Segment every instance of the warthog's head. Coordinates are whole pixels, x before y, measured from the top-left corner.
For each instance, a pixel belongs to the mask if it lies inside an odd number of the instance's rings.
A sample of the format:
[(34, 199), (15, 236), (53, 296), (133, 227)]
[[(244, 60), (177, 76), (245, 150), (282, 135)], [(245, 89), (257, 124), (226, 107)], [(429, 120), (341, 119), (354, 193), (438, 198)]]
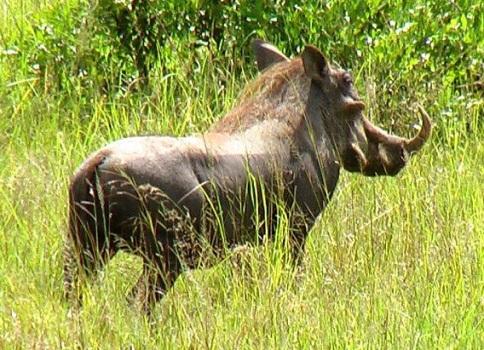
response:
[[(306, 46), (301, 57), (304, 72), (311, 81), (306, 114), (306, 118), (317, 128), (324, 129), (323, 133), (330, 139), (337, 159), (347, 171), (360, 172), (367, 176), (384, 175), (395, 175), (404, 167), (411, 154), (419, 150), (431, 135), (431, 122), (423, 108), (419, 107), (422, 118), (422, 127), (419, 132), (414, 138), (408, 139), (391, 135), (374, 125), (362, 115), (365, 106), (354, 87), (352, 77), (348, 72), (332, 66), (315, 46)], [(259, 69), (263, 70), (272, 64), (290, 60), (273, 46), (257, 39), (253, 44)]]

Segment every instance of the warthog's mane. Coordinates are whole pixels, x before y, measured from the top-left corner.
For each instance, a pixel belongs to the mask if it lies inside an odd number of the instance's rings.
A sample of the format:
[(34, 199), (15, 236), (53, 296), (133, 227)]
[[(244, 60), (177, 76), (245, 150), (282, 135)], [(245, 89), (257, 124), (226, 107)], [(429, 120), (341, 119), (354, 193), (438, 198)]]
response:
[(263, 121), (269, 119), (291, 121), (290, 119), (300, 118), (304, 112), (304, 107), (308, 96), (310, 80), (305, 76), (301, 58), (297, 58), (290, 61), (279, 63), (268, 69), (253, 81), (247, 85), (241, 97), (235, 107), (223, 118), (210, 129), (215, 132), (224, 132), (229, 133), (242, 132)]

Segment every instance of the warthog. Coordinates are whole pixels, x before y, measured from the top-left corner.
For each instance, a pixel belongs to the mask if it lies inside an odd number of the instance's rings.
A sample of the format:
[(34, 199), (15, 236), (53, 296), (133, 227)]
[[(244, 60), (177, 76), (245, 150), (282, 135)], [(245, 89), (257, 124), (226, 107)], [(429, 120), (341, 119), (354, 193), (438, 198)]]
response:
[(69, 223), (65, 254), (65, 290), (67, 295), (78, 299), (79, 272), (90, 275), (101, 267), (121, 249), (141, 256), (144, 262), (142, 275), (131, 292), (146, 310), (164, 295), (184, 268), (196, 267), (201, 258), (210, 251), (216, 256), (227, 247), (273, 235), (281, 206), (289, 211), (289, 229), (287, 235), (295, 260), (299, 257), (309, 230), (330, 199), (335, 189), (341, 168), (368, 176), (395, 175), (405, 166), (411, 154), (419, 150), (430, 136), (432, 122), (420, 106), (423, 126), (414, 138), (408, 139), (390, 135), (370, 122), (362, 113), (365, 106), (356, 91), (350, 73), (331, 65), (315, 46), (306, 46), (301, 56), (290, 60), (272, 45), (256, 39), (253, 44), (258, 67), (262, 72), (247, 88), (236, 107), (204, 134), (184, 137), (151, 136), (131, 137), (116, 141), (91, 154), (73, 175), (69, 189)]

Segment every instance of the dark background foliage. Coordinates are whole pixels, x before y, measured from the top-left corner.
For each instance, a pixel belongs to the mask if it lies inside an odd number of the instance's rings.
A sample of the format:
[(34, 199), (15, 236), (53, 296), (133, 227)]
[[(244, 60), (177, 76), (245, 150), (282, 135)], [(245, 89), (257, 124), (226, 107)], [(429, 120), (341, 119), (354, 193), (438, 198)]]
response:
[[(439, 0), (427, 1), (321, 1), (313, 0), (241, 1), (231, 0), (217, 1), (203, 0), (182, 2), (174, 0), (80, 0), (47, 7), (32, 17), (32, 31), (17, 38), (15, 42), (4, 43), (6, 47), (15, 47), (24, 58), (29, 74), (48, 78), (48, 87), (52, 92), (84, 89), (82, 94), (116, 96), (121, 91), (152, 91), (157, 85), (151, 78), (154, 70), (163, 74), (191, 74), (208, 59), (213, 66), (223, 67), (228, 74), (238, 74), (243, 67), (251, 67), (253, 59), (249, 50), (251, 40), (256, 37), (268, 39), (290, 55), (296, 55), (307, 42), (317, 45), (334, 61), (347, 68), (351, 68), (362, 78), (357, 80), (375, 102), (375, 108), (382, 113), (389, 110), (398, 115), (401, 106), (408, 107), (417, 100), (429, 103), (443, 93), (471, 96), (472, 101), (482, 96), (483, 12), (481, 3), (463, 0), (443, 2)], [(227, 78), (220, 74), (222, 85)]]

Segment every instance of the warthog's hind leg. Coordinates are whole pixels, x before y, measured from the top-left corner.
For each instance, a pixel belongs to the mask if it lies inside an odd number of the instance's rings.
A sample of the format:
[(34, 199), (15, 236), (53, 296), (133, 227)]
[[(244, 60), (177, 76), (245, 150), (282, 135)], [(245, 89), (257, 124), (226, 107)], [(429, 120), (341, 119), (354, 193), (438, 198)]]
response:
[(160, 257), (153, 260), (145, 259), (142, 273), (138, 280), (131, 290), (128, 295), (128, 302), (132, 304), (146, 314), (150, 315), (155, 304), (163, 298), (166, 293), (173, 285), (176, 279), (179, 275), (181, 271), (181, 265), (177, 256), (172, 251), (165, 251)]
[(115, 253), (115, 251), (106, 245), (102, 245), (100, 249), (84, 249), (68, 238), (64, 245), (64, 297), (69, 301), (75, 303), (78, 307), (82, 302), (82, 295), (80, 289), (80, 284), (83, 279), (90, 279), (94, 278), (99, 270), (103, 268), (106, 263), (110, 260)]

